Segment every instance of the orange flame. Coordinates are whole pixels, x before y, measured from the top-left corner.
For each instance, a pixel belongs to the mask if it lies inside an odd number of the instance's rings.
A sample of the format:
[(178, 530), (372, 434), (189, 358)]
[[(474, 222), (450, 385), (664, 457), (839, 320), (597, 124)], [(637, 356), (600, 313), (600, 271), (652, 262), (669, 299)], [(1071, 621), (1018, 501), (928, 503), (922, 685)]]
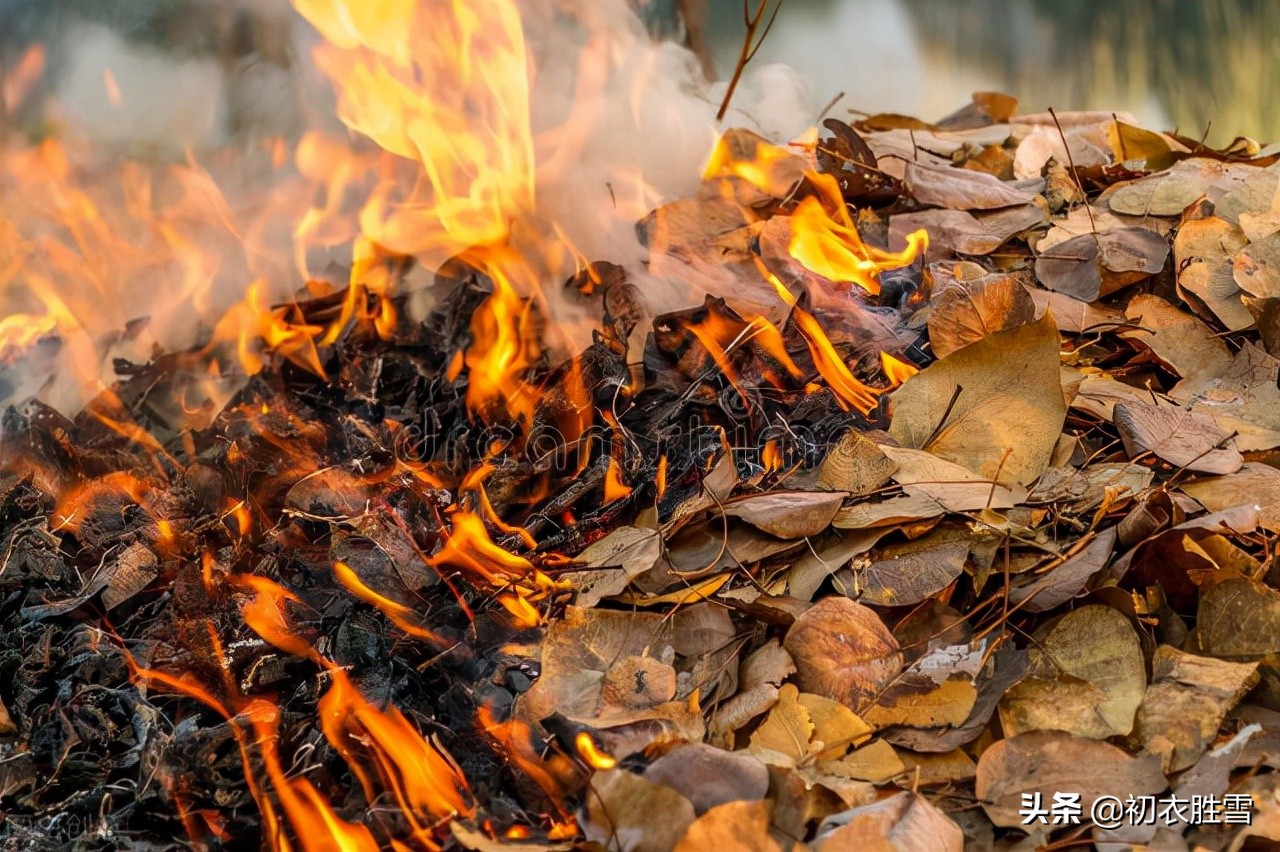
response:
[(886, 352), (881, 352), (881, 359), (882, 371), (890, 383), (891, 387), (898, 387), (919, 372), (918, 368), (893, 356)]
[(588, 765), (597, 770), (608, 770), (617, 766), (617, 759), (599, 748), (593, 737), (587, 731), (580, 731), (574, 739), (574, 746), (578, 753)]
[(788, 252), (807, 269), (833, 282), (854, 284), (873, 294), (879, 293), (879, 272), (909, 266), (927, 246), (927, 232), (921, 229), (907, 236), (907, 246), (900, 252), (886, 251), (867, 244), (862, 240), (851, 219), (835, 178), (831, 175), (808, 172), (808, 177), (835, 213), (830, 215), (819, 198), (811, 196), (802, 200), (793, 212), (791, 219), (792, 235)]

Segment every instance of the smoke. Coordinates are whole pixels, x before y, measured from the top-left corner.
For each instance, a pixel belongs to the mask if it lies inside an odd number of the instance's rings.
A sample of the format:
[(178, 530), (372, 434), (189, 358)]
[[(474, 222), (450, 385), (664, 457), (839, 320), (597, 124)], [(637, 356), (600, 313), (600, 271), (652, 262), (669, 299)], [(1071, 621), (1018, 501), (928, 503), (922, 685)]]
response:
[[(281, 25), (277, 0), (269, 0), (267, 18), (292, 41), (291, 63), (274, 62), (265, 81), (252, 57), (184, 53), (158, 44), (136, 45), (97, 26), (67, 28), (64, 39), (79, 33), (85, 48), (50, 87), (69, 165), (52, 183), (31, 179), (22, 160), (40, 149), (31, 143), (6, 149), (0, 189), (11, 203), (0, 217), (0, 260), (14, 264), (0, 280), (0, 403), (12, 403), (33, 395), (71, 415), (115, 378), (110, 365), (116, 355), (143, 361), (155, 350), (178, 351), (204, 344), (221, 317), (255, 285), (265, 304), (292, 298), (303, 286), (293, 227), (327, 191), (346, 208), (306, 252), (306, 267), (338, 283), (345, 275), (325, 264), (349, 263), (355, 208), (371, 187), (356, 179), (335, 190), (321, 188), (338, 166), (263, 165), (285, 149), (267, 144), (278, 134), (296, 143), (298, 122), (333, 134), (337, 122), (313, 115), (318, 71), (307, 57), (316, 34), (294, 15)], [(714, 120), (726, 84), (706, 81), (696, 58), (677, 43), (653, 41), (627, 0), (530, 0), (520, 3), (531, 80), (529, 114), (537, 172), (531, 239), (567, 245), (560, 268), (548, 270), (541, 297), (552, 326), (565, 328), (569, 345), (583, 342), (581, 308), (558, 297), (562, 280), (582, 260), (609, 260), (629, 268), (653, 311), (696, 303), (705, 291), (732, 286), (695, 270), (649, 271), (634, 224), (654, 207), (694, 192), (718, 131), (743, 126), (779, 143), (799, 135), (817, 118), (805, 79), (781, 65), (748, 69), (724, 123)], [(411, 314), (422, 315), (442, 294), (425, 280), (411, 298)], [(347, 134), (367, 172), (375, 175), (367, 144)], [(38, 320), (56, 325), (52, 335), (30, 334)], [(412, 183), (412, 171), (402, 162), (393, 174)], [(121, 89), (122, 102), (111, 104), (112, 87)], [(297, 102), (283, 107), (281, 93)]]

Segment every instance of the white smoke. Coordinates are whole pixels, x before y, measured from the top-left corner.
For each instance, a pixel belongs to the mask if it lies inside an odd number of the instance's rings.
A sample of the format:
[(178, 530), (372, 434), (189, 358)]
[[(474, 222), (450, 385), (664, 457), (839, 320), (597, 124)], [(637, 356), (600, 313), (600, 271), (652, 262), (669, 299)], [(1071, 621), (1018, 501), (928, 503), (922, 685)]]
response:
[[(655, 206), (693, 193), (718, 131), (743, 126), (782, 143), (802, 133), (817, 117), (806, 80), (782, 65), (751, 67), (740, 83), (725, 121), (714, 119), (726, 84), (707, 82), (695, 57), (680, 45), (652, 41), (627, 0), (530, 0), (521, 3), (533, 81), (530, 108), (538, 162), (537, 217), (548, 238), (563, 236), (582, 257), (625, 264), (643, 284), (653, 309), (668, 309), (701, 301), (693, 272), (658, 279), (643, 270), (647, 252), (636, 237), (635, 222)], [(229, 127), (232, 92), (242, 112), (259, 97), (264, 108), (248, 108), (251, 140), (296, 132), (299, 123), (336, 127), (331, 117), (315, 118), (312, 93), (319, 74), (308, 59), (315, 33), (295, 16), (283, 29), (294, 44), (291, 82), (273, 70), (261, 81), (245, 75), (245, 63), (133, 44), (98, 26), (69, 26), (63, 38), (83, 41), (64, 73), (52, 79), (55, 111), (69, 137), (87, 138), (96, 154), (95, 175), (109, 173), (121, 156), (172, 161), (187, 149), (217, 177), (231, 215), (260, 216), (266, 199), (294, 215), (302, 208), (279, 195), (298, 191), (298, 176), (287, 168), (274, 173), (280, 184), (262, 183), (262, 169), (237, 181), (225, 155), (210, 153), (238, 139)], [(238, 300), (255, 277), (263, 280), (270, 301), (291, 298), (304, 283), (291, 271), (290, 221), (253, 229), (252, 246), (229, 249), (224, 232), (204, 248), (214, 253), (239, 252), (217, 265), (216, 290), (198, 304), (165, 302), (166, 282), (144, 279), (99, 282), (101, 311), (81, 318), (77, 344), (51, 359), (47, 348), (0, 363), (0, 403), (14, 402), (41, 387), (36, 395), (69, 414), (80, 408), (100, 385), (59, 362), (70, 352), (96, 348), (104, 384), (111, 382), (110, 356), (146, 357), (151, 345), (174, 351), (201, 344), (227, 306)], [(20, 277), (0, 287), (0, 316), (33, 308)], [(552, 323), (576, 324), (575, 309), (556, 300), (559, 281), (544, 281)], [(147, 315), (152, 323), (125, 345), (113, 330)], [(428, 285), (413, 301), (419, 314), (440, 296)], [(104, 90), (108, 71), (124, 98), (113, 104)], [(262, 0), (269, 19), (278, 21), (282, 0)], [(572, 116), (573, 133), (558, 130)], [(298, 100), (286, 109), (281, 96)], [(339, 247), (328, 258), (344, 257)]]

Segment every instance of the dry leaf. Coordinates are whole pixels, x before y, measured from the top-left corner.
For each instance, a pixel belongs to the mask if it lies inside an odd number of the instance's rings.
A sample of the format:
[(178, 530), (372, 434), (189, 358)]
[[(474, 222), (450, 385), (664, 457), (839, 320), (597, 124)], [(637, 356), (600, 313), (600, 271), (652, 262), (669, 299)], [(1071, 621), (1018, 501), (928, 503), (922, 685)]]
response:
[(1229, 368), (1232, 358), (1226, 344), (1206, 326), (1192, 315), (1180, 310), (1157, 296), (1142, 294), (1133, 298), (1126, 309), (1126, 317), (1141, 328), (1124, 332), (1122, 336), (1143, 343), (1163, 362), (1187, 382), (1195, 384), (1206, 382), (1220, 375)]
[(853, 557), (871, 549), (890, 530), (882, 528), (844, 533), (803, 555), (788, 571), (788, 590), (792, 597), (809, 602), (828, 576), (848, 564)]
[(864, 712), (865, 720), (879, 728), (898, 726), (915, 728), (958, 727), (969, 717), (977, 698), (977, 691), (968, 678), (952, 678), (937, 684), (895, 684), (873, 705)]
[(1005, 485), (1030, 483), (1046, 468), (1063, 425), (1066, 408), (1058, 378), (1059, 337), (1050, 314), (1038, 322), (995, 333), (934, 363), (907, 381), (892, 397), (890, 435), (904, 446), (926, 450), (942, 458), (961, 464), (989, 479)]
[(964, 847), (964, 835), (961, 829), (945, 814), (916, 794), (904, 791), (872, 804), (861, 806), (828, 818), (819, 826), (817, 838), (812, 845), (815, 852), (837, 852), (854, 849), (876, 852), (961, 852)]
[(589, 783), (590, 793), (585, 796), (587, 821), (583, 829), (586, 839), (619, 852), (669, 852), (679, 842), (695, 819), (694, 809), (688, 800), (670, 788), (650, 781), (623, 769), (613, 769), (595, 773)]
[(1194, 634), (1196, 650), (1213, 657), (1245, 661), (1258, 659), (1269, 654), (1280, 652), (1280, 593), (1251, 578), (1237, 577), (1212, 585), (1201, 593)]
[(689, 827), (683, 838), (675, 845), (674, 852), (704, 852), (708, 850), (741, 850), (745, 852), (781, 852), (781, 847), (769, 834), (772, 805), (765, 801), (734, 801), (717, 806), (695, 820)]
[(1174, 141), (1171, 137), (1124, 122), (1114, 121), (1107, 124), (1107, 136), (1116, 162), (1155, 171), (1168, 168), (1174, 163), (1173, 150), (1186, 151), (1185, 147)]
[(1110, 208), (1117, 213), (1138, 216), (1176, 216), (1201, 196), (1213, 191), (1219, 198), (1258, 173), (1257, 167), (1239, 164), (1227, 164), (1207, 158), (1193, 157), (1178, 162), (1169, 169), (1122, 187), (1111, 195), (1109, 201)]
[(1243, 457), (1235, 448), (1234, 437), (1220, 429), (1210, 417), (1183, 409), (1130, 402), (1114, 405), (1114, 421), (1130, 459), (1151, 453), (1177, 467), (1209, 473), (1228, 474), (1237, 471), (1243, 463)]
[(1191, 410), (1210, 417), (1225, 431), (1235, 433), (1238, 448), (1243, 451), (1269, 449), (1280, 446), (1280, 389), (1277, 385), (1280, 362), (1256, 345), (1246, 341), (1222, 375), (1198, 384), (1188, 382), (1182, 390), (1182, 397)]
[(1009, 591), (1009, 600), (1027, 611), (1040, 612), (1051, 610), (1071, 599), (1081, 592), (1090, 578), (1103, 569), (1110, 560), (1117, 538), (1116, 528), (1112, 527), (1099, 532), (1076, 553), (1042, 574), (1013, 586)]
[(1051, 310), (1061, 332), (1077, 334), (1100, 327), (1118, 325), (1126, 322), (1123, 312), (1108, 305), (1080, 301), (1064, 294), (1034, 288), (1029, 293), (1036, 307), (1036, 319), (1043, 317), (1044, 313)]
[(1252, 327), (1254, 320), (1240, 298), (1241, 289), (1235, 280), (1233, 263), (1236, 255), (1247, 243), (1245, 236), (1235, 224), (1216, 216), (1209, 215), (1202, 218), (1184, 219), (1177, 232), (1173, 245), (1178, 287), (1183, 298), (1189, 292), (1202, 303), (1231, 331)]
[(1090, 604), (1065, 615), (1030, 651), (1031, 668), (1026, 678), (1008, 690), (1000, 703), (1000, 718), (1007, 735), (1039, 730), (1057, 730), (1088, 738), (1101, 739), (1130, 733), (1146, 686), (1145, 663), (1139, 640), (1127, 617), (1110, 607)]
[(855, 709), (865, 700), (879, 693), (900, 671), (903, 663), (897, 642), (873, 610), (842, 597), (827, 597), (797, 618), (787, 634), (783, 645), (796, 663), (798, 683), (805, 691), (825, 696)]
[(818, 756), (818, 760), (831, 760), (840, 757), (853, 745), (857, 745), (870, 737), (873, 728), (848, 708), (832, 699), (810, 693), (800, 693), (797, 700), (807, 710), (814, 727), (810, 751)]
[[(903, 486), (904, 492), (910, 496), (922, 496), (935, 501), (944, 511), (958, 512), (1011, 507), (1025, 499), (1025, 489), (999, 485), (966, 467), (923, 450), (884, 446), (883, 451), (897, 466), (893, 479)], [(838, 513), (837, 520), (847, 514), (850, 506)]]
[(857, 597), (865, 603), (875, 606), (892, 606), (913, 605), (928, 598), (948, 586), (963, 572), (970, 548), (970, 535), (966, 529), (948, 527), (911, 541), (893, 543), (876, 549), (869, 562), (854, 572)]
[(1051, 803), (1057, 793), (1079, 794), (1083, 812), (1088, 813), (1099, 796), (1115, 796), (1123, 801), (1128, 796), (1157, 795), (1166, 789), (1168, 782), (1161, 770), (1159, 759), (1152, 754), (1134, 758), (1113, 745), (1056, 731), (1024, 733), (998, 741), (984, 751), (978, 762), (975, 791), (987, 815), (996, 826), (1017, 827), (1023, 825), (1022, 798), (1024, 794), (1040, 794), (1042, 801)]
[(888, 481), (896, 469), (896, 464), (887, 458), (878, 445), (856, 430), (847, 430), (834, 445), (820, 466), (817, 481), (821, 487), (834, 491), (846, 492), (854, 496), (862, 496), (875, 490)]
[(799, 692), (793, 684), (785, 684), (779, 689), (778, 698), (765, 720), (751, 735), (748, 753), (767, 764), (785, 767), (793, 767), (815, 753), (811, 745), (815, 727), (808, 709), (798, 701)]
[(765, 532), (783, 539), (798, 539), (816, 535), (829, 527), (844, 498), (842, 493), (791, 491), (774, 491), (738, 499), (724, 505), (725, 515), (739, 518)]
[(1208, 509), (1215, 512), (1241, 506), (1260, 506), (1259, 523), (1271, 532), (1280, 532), (1280, 470), (1258, 462), (1246, 462), (1238, 471), (1230, 475), (1203, 479), (1183, 484), (1181, 490), (1196, 499)]
[(962, 784), (972, 782), (976, 773), (976, 762), (962, 749), (955, 749), (948, 752), (937, 754), (921, 754), (905, 751), (901, 755), (905, 770), (912, 783), (924, 787)]
[(743, 753), (730, 752), (704, 743), (690, 743), (681, 745), (657, 758), (644, 772), (645, 779), (674, 789), (690, 801), (696, 813), (703, 814), (718, 806), (735, 801), (751, 801), (763, 799), (768, 791), (769, 779), (767, 767), (755, 758)]
[(973, 280), (952, 281), (935, 293), (934, 303), (928, 319), (929, 340), (933, 351), (941, 358), (994, 332), (1032, 322), (1035, 315), (1035, 305), (1025, 287), (1014, 276), (994, 274)]
[(1044, 219), (1046, 214), (1043, 208), (1033, 204), (975, 215), (962, 210), (935, 209), (890, 216), (890, 245), (895, 248), (905, 245), (907, 235), (923, 228), (931, 235), (926, 259), (931, 260), (949, 259), (952, 252), (970, 256), (983, 256), (994, 252), (1016, 234), (1039, 225)]
[(1194, 764), (1212, 743), (1225, 716), (1257, 681), (1257, 663), (1233, 663), (1187, 653), (1163, 644), (1156, 651), (1152, 660), (1152, 681), (1138, 710), (1134, 737), (1146, 751), (1161, 756), (1165, 772), (1177, 772)]
[(889, 744), (881, 739), (876, 739), (841, 758), (824, 762), (820, 768), (824, 773), (879, 784), (885, 783), (902, 774), (906, 770), (903, 761)]
[(909, 161), (905, 167), (904, 178), (911, 192), (922, 204), (958, 210), (988, 210), (1027, 205), (1043, 190), (1044, 180), (1035, 179), (1024, 182), (1007, 182), (985, 173), (951, 167), (936, 167)]
[(575, 560), (597, 570), (568, 572), (562, 577), (578, 591), (576, 604), (585, 608), (592, 607), (602, 599), (622, 592), (631, 580), (653, 567), (661, 555), (661, 539), (656, 530), (624, 526), (616, 529), (584, 550)]
[[(1280, 234), (1272, 233), (1264, 237), (1261, 237), (1240, 249), (1231, 260), (1231, 272), (1234, 282), (1241, 291), (1258, 298), (1271, 298), (1280, 297)], [(1280, 210), (1277, 214), (1276, 226), (1280, 226)]]
[(1132, 227), (1077, 236), (1038, 253), (1035, 265), (1036, 278), (1045, 287), (1079, 300), (1090, 302), (1157, 273), (1162, 269), (1169, 255), (1169, 245), (1164, 237), (1143, 227)]

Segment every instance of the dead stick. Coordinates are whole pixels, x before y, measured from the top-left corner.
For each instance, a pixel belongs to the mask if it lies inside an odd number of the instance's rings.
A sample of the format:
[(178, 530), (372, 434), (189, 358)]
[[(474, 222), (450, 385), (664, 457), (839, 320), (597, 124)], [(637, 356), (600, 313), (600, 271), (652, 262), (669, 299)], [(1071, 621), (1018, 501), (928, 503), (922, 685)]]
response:
[(743, 18), (746, 30), (740, 53), (723, 99), (716, 116), (717, 121), (722, 121), (727, 113), (729, 105), (746, 66), (758, 51), (770, 31), (784, 0), (777, 0), (769, 19), (757, 41), (756, 34), (770, 4), (770, 0), (760, 0), (754, 12), (749, 11), (748, 0), (743, 0)]
[(1097, 232), (1090, 204), (1076, 169), (1067, 139), (1054, 109), (1050, 107), (1048, 111), (1052, 118), (1061, 138), (1070, 168), (1072, 177), (1082, 197), (1093, 235), (1097, 240)]

